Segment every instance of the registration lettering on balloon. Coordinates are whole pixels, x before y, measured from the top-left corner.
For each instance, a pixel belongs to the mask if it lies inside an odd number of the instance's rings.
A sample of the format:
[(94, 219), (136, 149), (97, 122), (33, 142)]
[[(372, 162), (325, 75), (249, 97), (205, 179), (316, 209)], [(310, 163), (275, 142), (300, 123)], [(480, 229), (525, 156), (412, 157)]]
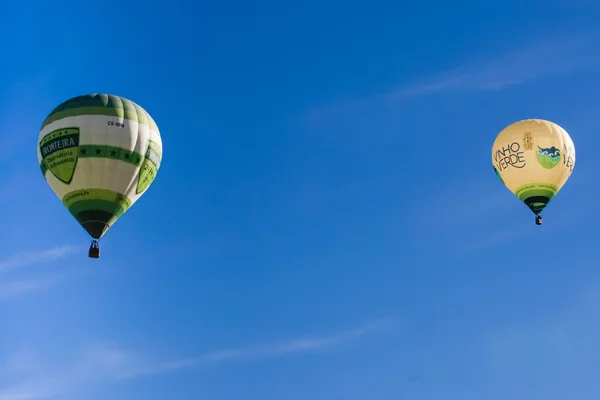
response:
[(42, 138), (39, 145), (42, 158), (42, 169), (44, 173), (48, 170), (59, 180), (66, 184), (70, 184), (73, 178), (78, 159), (79, 137), (80, 133), (79, 128), (73, 127), (68, 127), (55, 130), (49, 133)]
[(107, 124), (109, 126), (113, 126), (121, 128), (124, 128), (126, 124), (118, 121), (108, 121)]
[(521, 145), (515, 141), (509, 145), (501, 147), (495, 151), (493, 156), (496, 170), (501, 172), (510, 166), (516, 168), (521, 168), (525, 167), (526, 163), (524, 156), (524, 151), (521, 150)]

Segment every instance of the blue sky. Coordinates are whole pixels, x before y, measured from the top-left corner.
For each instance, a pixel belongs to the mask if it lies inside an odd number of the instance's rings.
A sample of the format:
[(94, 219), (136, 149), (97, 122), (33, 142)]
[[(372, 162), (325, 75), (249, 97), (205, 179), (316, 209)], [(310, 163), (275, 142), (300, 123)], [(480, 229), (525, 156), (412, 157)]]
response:
[[(598, 88), (600, 84), (600, 5), (590, 1), (388, 2), (324, 2), (226, 1), (199, 3), (179, 1), (9, 2), (0, 6), (3, 61), (0, 65), (0, 120), (2, 127), (0, 201), (5, 209), (0, 254), (0, 400), (62, 399), (233, 400), (246, 399), (443, 400), (596, 399), (600, 386), (596, 372), (600, 366), (600, 278), (594, 200), (600, 193), (594, 158), (600, 146)], [(57, 104), (78, 94), (108, 92), (132, 99), (147, 109), (161, 128), (164, 150), (163, 164), (151, 188), (102, 240), (100, 260), (87, 259), (88, 238), (46, 184), (37, 165), (35, 149), (40, 123)], [(539, 117), (556, 121), (572, 135), (578, 155), (572, 178), (544, 212), (544, 227), (535, 227), (532, 213), (502, 186), (492, 172), (490, 154), (494, 138), (503, 127), (519, 119)]]

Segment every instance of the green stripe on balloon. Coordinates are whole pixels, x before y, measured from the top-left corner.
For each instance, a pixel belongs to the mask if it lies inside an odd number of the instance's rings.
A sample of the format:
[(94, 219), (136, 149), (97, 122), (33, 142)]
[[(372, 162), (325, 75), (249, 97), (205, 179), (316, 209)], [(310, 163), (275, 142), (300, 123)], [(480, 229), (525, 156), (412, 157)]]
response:
[(515, 195), (529, 207), (533, 213), (539, 214), (543, 210), (558, 191), (558, 188), (554, 185), (543, 183), (530, 183), (532, 184), (527, 184), (520, 187), (515, 191)]
[[(102, 145), (90, 144), (92, 145), (80, 145), (78, 152), (79, 158), (107, 158), (126, 162), (139, 167), (143, 162), (144, 156), (140, 153), (119, 147)], [(48, 169), (44, 161), (40, 163), (41, 172), (45, 175)]]
[(131, 200), (126, 196), (122, 194), (108, 190), (100, 189), (81, 189), (69, 193), (63, 197), (63, 204), (67, 207), (69, 211), (94, 239), (100, 239), (112, 224), (122, 216), (131, 207)]
[(66, 101), (55, 108), (48, 116), (42, 124), (42, 129), (51, 123), (65, 118), (86, 115), (95, 115), (112, 116), (135, 121), (152, 129), (158, 131), (157, 125), (150, 115), (145, 110), (135, 103), (127, 99), (118, 96), (102, 94), (87, 95), (79, 96)]

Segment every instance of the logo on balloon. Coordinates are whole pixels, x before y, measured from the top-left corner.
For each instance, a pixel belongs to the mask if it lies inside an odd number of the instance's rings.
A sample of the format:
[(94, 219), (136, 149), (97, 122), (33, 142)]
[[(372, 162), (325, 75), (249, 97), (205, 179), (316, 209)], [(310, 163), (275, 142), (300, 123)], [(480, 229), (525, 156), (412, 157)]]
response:
[(536, 154), (537, 155), (537, 159), (541, 166), (546, 169), (551, 169), (557, 166), (561, 158), (561, 154), (560, 150), (553, 146), (549, 148), (542, 148), (538, 145), (538, 150)]
[(526, 164), (524, 157), (524, 153), (521, 149), (521, 145), (517, 142), (514, 142), (509, 145), (505, 147), (504, 146), (498, 149), (494, 152), (493, 157), (495, 164), (495, 168), (497, 172), (501, 172), (510, 166), (516, 168), (523, 168)]
[(55, 130), (43, 137), (40, 143), (40, 149), (43, 166), (53, 174), (57, 179), (66, 184), (70, 184), (74, 174), (78, 158), (79, 136), (79, 128), (72, 127)]

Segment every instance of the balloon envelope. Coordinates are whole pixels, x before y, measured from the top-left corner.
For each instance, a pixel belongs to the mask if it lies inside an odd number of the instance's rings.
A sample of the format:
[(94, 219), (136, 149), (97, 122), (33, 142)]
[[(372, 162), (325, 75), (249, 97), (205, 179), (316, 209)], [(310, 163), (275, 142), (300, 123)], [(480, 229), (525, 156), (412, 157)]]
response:
[(38, 140), (37, 152), (42, 172), (50, 187), (86, 231), (95, 239), (100, 239), (115, 222), (121, 216), (140, 198), (154, 180), (162, 160), (162, 142), (157, 125), (145, 110), (133, 102), (118, 96), (103, 94), (92, 94), (75, 97), (61, 104), (51, 112), (43, 123)]
[(499, 133), (492, 147), (492, 162), (496, 173), (505, 186), (531, 209), (536, 215), (540, 213), (563, 186), (570, 176), (575, 165), (575, 148), (572, 140), (567, 132), (555, 122), (539, 119), (529, 119), (516, 122), (508, 126)]

